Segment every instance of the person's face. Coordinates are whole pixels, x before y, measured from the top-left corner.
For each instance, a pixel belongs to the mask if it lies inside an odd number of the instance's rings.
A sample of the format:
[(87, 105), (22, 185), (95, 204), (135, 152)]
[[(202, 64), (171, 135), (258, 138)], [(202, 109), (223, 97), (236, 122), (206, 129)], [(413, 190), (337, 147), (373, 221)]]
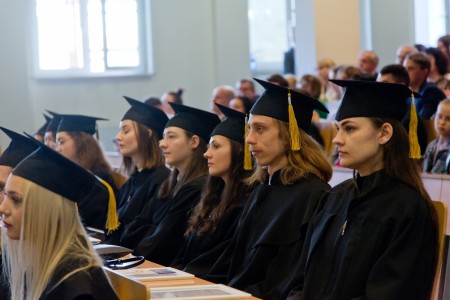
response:
[(438, 47), (442, 53), (448, 57), (449, 53), (449, 49), (440, 41), (438, 41)]
[(255, 91), (250, 82), (245, 82), (247, 81), (240, 83), (239, 88), (239, 94), (240, 96), (244, 96), (250, 99), (253, 99), (255, 96)]
[(66, 132), (58, 132), (56, 135), (56, 150), (60, 152), (62, 155), (71, 160), (76, 162), (77, 160), (77, 155), (76, 150), (75, 143), (72, 137)]
[(406, 59), (404, 63), (404, 67), (405, 67), (408, 73), (410, 80), (410, 86), (419, 86), (425, 81), (428, 74), (428, 70), (426, 69), (421, 69), (420, 65), (409, 59)]
[(392, 74), (382, 74), (380, 72), (377, 78), (378, 83), (379, 82), (388, 83), (396, 83), (395, 79)]
[(221, 177), (224, 181), (228, 181), (231, 168), (231, 144), (228, 138), (220, 135), (215, 135), (210, 138), (209, 146), (208, 150), (204, 154), (204, 156), (207, 160), (209, 171), (209, 175), (217, 177)]
[(434, 121), (435, 125), (435, 129), (437, 133), (441, 136), (448, 138), (450, 138), (450, 104), (444, 104), (440, 103), (438, 107)]
[(189, 138), (186, 134), (184, 130), (178, 127), (171, 126), (164, 129), (163, 137), (160, 141), (159, 145), (162, 150), (167, 165), (177, 168), (181, 172), (185, 170), (192, 156), (194, 150), (198, 147), (199, 143), (199, 137), (194, 135), (193, 137)]
[(132, 158), (138, 155), (138, 140), (137, 135), (138, 135), (136, 127), (134, 125), (133, 121), (129, 120), (124, 120), (120, 122), (118, 134), (116, 136), (116, 140), (118, 149), (123, 156), (127, 156)]
[(339, 153), (340, 162), (341, 166), (357, 170), (362, 176), (368, 175), (378, 170), (382, 169), (384, 165), (383, 160), (383, 154), (381, 146), (389, 140), (390, 136), (386, 139), (385, 133), (381, 129), (379, 130), (375, 129), (369, 118), (361, 117), (345, 119), (337, 123), (338, 132), (336, 136), (333, 140), (333, 143), (337, 145)]
[(328, 68), (324, 66), (319, 66), (317, 69), (318, 74), (320, 77), (321, 78), (325, 81), (327, 81), (329, 78), (329, 70), (330, 72), (329, 68)]
[(373, 73), (376, 67), (375, 63), (372, 59), (369, 54), (365, 53), (362, 53), (360, 56), (358, 61), (359, 67), (362, 71), (366, 73)]
[(23, 178), (12, 175), (7, 179), (5, 190), (5, 195), (3, 200), (0, 205), (0, 214), (2, 218), (3, 225), (7, 231), (7, 236), (11, 239), (16, 240), (20, 239), (21, 226), (22, 222), (23, 196), (23, 189), (22, 187), (24, 182)]
[(241, 112), (245, 114), (247, 113), (246, 109), (243, 102), (240, 98), (235, 98), (231, 100), (229, 104), (229, 107), (233, 109)]
[(219, 116), (223, 115), (219, 108), (215, 105), (213, 104), (216, 103), (225, 106), (229, 106), (229, 104), (230, 100), (228, 95), (227, 92), (221, 89), (219, 89), (214, 92), (212, 102), (212, 110)]
[(430, 74), (431, 74), (435, 75), (433, 74), (439, 75), (439, 73), (435, 63), (435, 57), (432, 55), (427, 55), (428, 59), (429, 57), (430, 63)]
[(12, 167), (7, 166), (3, 165), (0, 165), (0, 203), (3, 199), (4, 195), (4, 191), (8, 177), (10, 174), (12, 170)]
[(55, 149), (55, 138), (53, 132), (51, 132), (47, 131), (44, 136), (44, 141), (45, 145), (53, 149)]
[(280, 136), (280, 132), (277, 124), (274, 119), (266, 116), (256, 115), (250, 114), (248, 125), (249, 125), (249, 132), (246, 141), (249, 145), (251, 153), (255, 158), (260, 166), (267, 166), (269, 174), (273, 174), (273, 172), (283, 167), (287, 164), (286, 149), (285, 145)]
[(175, 113), (169, 103), (174, 102), (175, 102), (174, 96), (170, 94), (166, 93), (162, 96), (161, 100), (162, 102), (162, 108), (165, 113), (169, 115), (174, 115)]

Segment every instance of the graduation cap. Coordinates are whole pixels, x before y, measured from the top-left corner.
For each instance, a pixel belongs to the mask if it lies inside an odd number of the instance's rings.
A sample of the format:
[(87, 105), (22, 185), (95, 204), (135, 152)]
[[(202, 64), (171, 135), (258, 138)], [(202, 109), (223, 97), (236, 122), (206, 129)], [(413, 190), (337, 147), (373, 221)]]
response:
[[(92, 195), (92, 190), (97, 189), (107, 189), (110, 196), (108, 205), (107, 230), (114, 230), (119, 226), (116, 211), (116, 202), (111, 187), (107, 185), (93, 174), (74, 162), (68, 159), (56, 151), (42, 144), (40, 144), (38, 149), (33, 152), (23, 160), (13, 169), (12, 174), (23, 178), (33, 182), (69, 200), (77, 203), (82, 200), (87, 195)], [(33, 139), (30, 135), (26, 135), (37, 144), (40, 143)]]
[(170, 105), (175, 112), (174, 117), (169, 120), (166, 125), (165, 128), (172, 126), (181, 128), (202, 138), (206, 142), (208, 142), (211, 133), (215, 127), (220, 123), (220, 119), (216, 114), (195, 108), (188, 106), (169, 102)]
[(42, 115), (44, 116), (46, 121), (45, 124), (40, 127), (36, 132), (36, 134), (42, 135), (42, 137), (45, 133), (47, 129), (48, 125), (52, 118), (48, 116), (45, 114)]
[(132, 106), (125, 114), (122, 119), (123, 120), (128, 119), (139, 123), (148, 127), (153, 130), (158, 134), (159, 138), (162, 138), (163, 132), (166, 124), (168, 120), (169, 120), (167, 116), (162, 110), (150, 105), (144, 103), (126, 96), (124, 96), (125, 100)]
[(97, 132), (97, 121), (102, 120), (107, 120), (107, 119), (95, 117), (80, 115), (60, 115), (61, 119), (57, 128), (57, 132), (84, 132), (89, 134), (93, 134)]
[(52, 119), (50, 120), (46, 129), (46, 132), (52, 132), (56, 133), (59, 125), (59, 123), (61, 119), (61, 115), (57, 113), (48, 110), (46, 111), (52, 115)]
[(0, 129), (12, 140), (8, 146), (0, 156), (0, 165), (7, 166), (14, 168), (21, 161), (26, 157), (33, 152), (39, 147), (36, 143), (32, 141), (27, 137), (10, 130), (3, 127), (0, 127)]
[(261, 115), (266, 116), (289, 123), (290, 127), (291, 141), (291, 146), (292, 150), (299, 150), (300, 146), (298, 128), (300, 128), (307, 132), (310, 128), (313, 112), (315, 110), (319, 110), (327, 113), (329, 112), (325, 106), (317, 100), (309, 96), (272, 83), (254, 78), (254, 80), (264, 87), (265, 91), (261, 95), (250, 111), (251, 114), (256, 115)]
[[(420, 97), (422, 96), (410, 90), (406, 85), (394, 83), (373, 82), (369, 81), (343, 80), (329, 80), (332, 82), (344, 88), (344, 93), (340, 105), (336, 114), (336, 120), (339, 121), (349, 118), (358, 117), (389, 118), (401, 121), (407, 112), (408, 104), (408, 98)], [(411, 102), (411, 115), (409, 132), (410, 144), (410, 158), (420, 158), (420, 147), (417, 140), (417, 114), (415, 109), (414, 98)]]
[(219, 108), (221, 112), (225, 115), (226, 119), (217, 125), (214, 129), (210, 136), (219, 135), (224, 136), (244, 145), (244, 170), (252, 170), (251, 156), (248, 145), (245, 141), (248, 132), (247, 119), (246, 115), (238, 111), (222, 105), (216, 103), (215, 105)]

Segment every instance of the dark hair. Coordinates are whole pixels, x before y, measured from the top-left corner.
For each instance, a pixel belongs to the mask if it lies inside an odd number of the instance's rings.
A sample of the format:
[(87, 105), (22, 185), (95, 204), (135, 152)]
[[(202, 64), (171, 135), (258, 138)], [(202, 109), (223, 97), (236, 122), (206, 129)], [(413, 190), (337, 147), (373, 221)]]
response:
[(244, 79), (239, 80), (239, 84), (245, 83), (249, 83), (254, 91), (255, 89), (255, 85), (253, 81), (254, 80), (244, 78)]
[(447, 34), (447, 35), (442, 36), (438, 39), (438, 43), (440, 41), (446, 48), (447, 49), (447, 53), (449, 52), (450, 48), (450, 35)]
[(104, 173), (112, 175), (112, 169), (110, 165), (106, 159), (100, 146), (97, 140), (91, 135), (87, 133), (83, 132), (75, 131), (77, 132), (67, 132), (68, 135), (73, 139), (75, 148), (76, 161), (79, 165), (88, 170), (94, 173)]
[(414, 44), (414, 47), (420, 52), (424, 52), (426, 49), (426, 47), (422, 44)]
[(183, 104), (182, 95), (184, 91), (182, 88), (180, 88), (176, 91), (168, 91), (167, 94), (172, 96), (174, 100), (173, 102), (177, 104)]
[[(185, 174), (182, 178), (178, 180), (179, 172), (177, 168), (173, 168), (169, 177), (162, 183), (160, 188), (158, 192), (158, 197), (162, 199), (168, 199), (175, 196), (181, 188), (185, 185), (198, 178), (207, 174), (208, 168), (207, 163), (203, 156), (207, 149), (207, 144), (203, 139), (199, 137), (199, 143), (198, 148), (194, 149)], [(190, 139), (195, 135), (185, 130), (182, 131), (186, 134), (186, 139)]]
[(280, 86), (288, 88), (289, 87), (289, 83), (288, 82), (282, 75), (278, 74), (273, 74), (267, 78), (267, 81), (272, 83), (280, 85)]
[(148, 98), (144, 100), (144, 103), (149, 105), (157, 107), (157, 106), (161, 106), (162, 104), (161, 100), (160, 99), (156, 97), (151, 96), (149, 97)]
[(437, 48), (431, 47), (425, 50), (425, 54), (426, 53), (433, 56), (435, 61), (435, 65), (440, 75), (443, 76), (448, 73), (447, 72), (448, 66), (448, 61), (447, 57)]
[(309, 89), (307, 89), (303, 86), (302, 85), (302, 89), (309, 91), (309, 95), (314, 98), (317, 99), (319, 98), (322, 90), (322, 84), (319, 78), (313, 75), (309, 74), (306, 74), (301, 77), (300, 82), (301, 84), (301, 81), (305, 81), (309, 86)]
[(226, 185), (222, 178), (208, 175), (199, 203), (195, 207), (192, 214), (189, 219), (188, 226), (185, 236), (189, 236), (194, 230), (200, 235), (214, 231), (225, 215), (239, 203), (247, 199), (251, 189), (244, 181), (250, 175), (250, 171), (245, 171), (243, 167), (244, 152), (242, 144), (227, 138), (231, 145), (231, 164), (229, 172), (230, 180)]
[(419, 65), (421, 69), (425, 69), (430, 70), (431, 65), (430, 63), (430, 59), (422, 52), (418, 52), (420, 53), (414, 53), (407, 56), (406, 59), (411, 60), (415, 63)]
[[(136, 133), (137, 142), (138, 146), (138, 155), (142, 160), (143, 164), (143, 168), (152, 168), (164, 165), (165, 161), (163, 156), (159, 147), (159, 141), (158, 134), (154, 131), (146, 126), (134, 121), (131, 121), (133, 126)], [(131, 157), (127, 156), (123, 156), (122, 163), (122, 168), (125, 174), (130, 175), (133, 173), (136, 167), (135, 162), (133, 162)], [(149, 132), (150, 129), (151, 135)]]
[(393, 79), (394, 79), (395, 83), (403, 84), (407, 86), (409, 86), (410, 82), (410, 79), (407, 71), (405, 67), (399, 64), (391, 64), (383, 67), (380, 72), (381, 75), (385, 75), (389, 74), (392, 75)]
[(245, 113), (248, 114), (250, 111), (253, 105), (253, 104), (248, 97), (242, 96), (239, 96), (235, 97), (231, 100), (237, 99), (241, 100), (243, 104), (246, 111)]

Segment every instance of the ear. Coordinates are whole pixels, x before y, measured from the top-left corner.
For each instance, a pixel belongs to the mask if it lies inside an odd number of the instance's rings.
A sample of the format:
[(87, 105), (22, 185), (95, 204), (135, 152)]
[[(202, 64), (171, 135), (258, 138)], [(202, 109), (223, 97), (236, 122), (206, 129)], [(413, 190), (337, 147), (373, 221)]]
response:
[(192, 150), (194, 150), (199, 146), (200, 142), (200, 137), (196, 135), (193, 135), (191, 138), (191, 146)]
[(383, 145), (387, 143), (391, 138), (393, 134), (393, 129), (392, 125), (388, 123), (385, 123), (381, 126), (379, 136), (379, 141), (380, 145)]
[(153, 134), (153, 131), (151, 129), (147, 129), (148, 131), (148, 136), (151, 138)]

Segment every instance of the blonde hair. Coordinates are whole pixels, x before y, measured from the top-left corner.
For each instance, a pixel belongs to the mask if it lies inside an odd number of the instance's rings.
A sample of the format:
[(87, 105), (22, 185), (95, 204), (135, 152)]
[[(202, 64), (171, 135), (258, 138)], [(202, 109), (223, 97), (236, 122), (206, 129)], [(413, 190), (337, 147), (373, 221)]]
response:
[(329, 69), (336, 66), (336, 63), (330, 58), (324, 58), (318, 61), (318, 67), (321, 68), (327, 68)]
[(76, 273), (94, 266), (101, 266), (102, 262), (94, 250), (80, 221), (76, 203), (69, 200), (26, 179), (22, 179), (23, 210), (21, 231), (19, 240), (12, 240), (6, 237), (6, 231), (2, 228), (2, 244), (3, 274), (9, 281), (12, 299), (36, 300), (40, 298), (52, 279), (56, 271), (60, 271), (61, 266), (73, 261), (77, 262), (75, 269), (63, 275), (62, 279), (50, 288), (54, 288), (67, 278)]
[[(279, 138), (283, 141), (285, 148), (285, 155), (288, 162), (286, 166), (281, 169), (280, 179), (284, 185), (290, 185), (303, 178), (305, 178), (312, 174), (316, 176), (323, 182), (327, 182), (331, 179), (332, 173), (332, 168), (324, 151), (319, 144), (304, 131), (299, 128), (300, 138), (300, 144), (301, 150), (297, 151), (291, 150), (290, 143), (289, 123), (274, 119), (279, 129)], [(250, 184), (253, 184), (264, 181), (268, 174), (267, 170), (258, 165), (251, 177), (246, 181)]]

